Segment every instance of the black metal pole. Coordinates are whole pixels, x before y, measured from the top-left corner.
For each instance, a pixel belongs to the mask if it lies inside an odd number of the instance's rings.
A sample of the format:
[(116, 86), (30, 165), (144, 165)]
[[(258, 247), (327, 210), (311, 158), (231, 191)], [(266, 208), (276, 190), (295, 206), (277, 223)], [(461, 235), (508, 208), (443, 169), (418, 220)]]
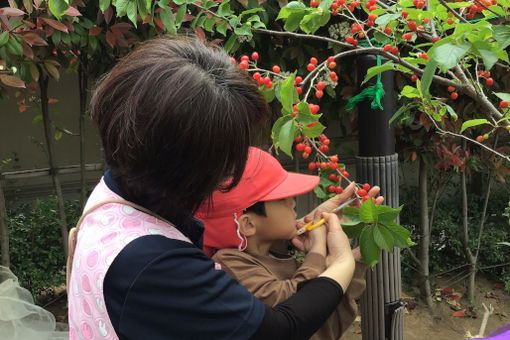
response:
[[(381, 193), (385, 198), (385, 204), (395, 208), (399, 206), (398, 185), (398, 156), (395, 152), (395, 140), (394, 129), (388, 123), (395, 111), (394, 80), (394, 71), (387, 71), (380, 74), (385, 94), (381, 102), (383, 110), (371, 108), (371, 99), (358, 103), (359, 155), (356, 162), (357, 170), (357, 182), (362, 183), (367, 182), (381, 187)], [(371, 270), (367, 271), (367, 288), (361, 299), (362, 323), (362, 340), (403, 340), (403, 310), (401, 300), (400, 256), (399, 249), (394, 249), (394, 253), (382, 252), (380, 262)], [(358, 57), (357, 63), (358, 83), (363, 80), (369, 68), (377, 65), (377, 55), (363, 55)], [(361, 89), (375, 84), (378, 77), (374, 77), (366, 84)], [(386, 61), (383, 57), (381, 63)]]

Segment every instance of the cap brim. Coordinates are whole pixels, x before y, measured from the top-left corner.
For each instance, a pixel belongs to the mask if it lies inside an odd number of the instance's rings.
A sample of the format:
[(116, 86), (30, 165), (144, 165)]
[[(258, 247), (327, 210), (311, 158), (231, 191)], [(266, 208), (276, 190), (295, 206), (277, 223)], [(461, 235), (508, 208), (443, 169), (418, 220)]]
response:
[(315, 188), (319, 184), (320, 177), (311, 175), (302, 174), (289, 172), (288, 175), (282, 183), (277, 186), (274, 190), (270, 192), (260, 199), (260, 201), (268, 201), (281, 199), (300, 195), (309, 192)]

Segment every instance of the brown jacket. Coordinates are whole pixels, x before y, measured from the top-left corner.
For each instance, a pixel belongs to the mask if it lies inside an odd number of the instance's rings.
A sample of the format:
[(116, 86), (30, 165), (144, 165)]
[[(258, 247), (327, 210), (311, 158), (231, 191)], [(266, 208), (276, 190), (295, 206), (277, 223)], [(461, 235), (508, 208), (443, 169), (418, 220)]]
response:
[[(325, 257), (316, 253), (308, 253), (301, 267), (291, 256), (279, 257), (253, 255), (233, 249), (221, 249), (213, 256), (213, 260), (221, 265), (223, 270), (235, 278), (266, 305), (274, 306), (292, 296), (297, 290), (298, 283), (316, 277), (325, 270)], [(327, 321), (312, 337), (313, 340), (338, 340), (354, 320), (357, 313), (357, 306), (355, 300), (361, 296), (366, 286), (365, 278), (366, 265), (356, 262), (356, 269), (352, 280), (340, 304)]]

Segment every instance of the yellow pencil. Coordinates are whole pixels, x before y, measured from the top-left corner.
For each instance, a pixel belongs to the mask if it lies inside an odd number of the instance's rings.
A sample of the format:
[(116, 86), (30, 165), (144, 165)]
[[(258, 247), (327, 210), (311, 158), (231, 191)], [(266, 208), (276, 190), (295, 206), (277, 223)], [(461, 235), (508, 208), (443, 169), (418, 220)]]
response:
[[(308, 231), (310, 231), (322, 225), (326, 222), (324, 218), (323, 218), (316, 223), (313, 223), (313, 221), (308, 223), (298, 230), (296, 232), (297, 235), (300, 235)], [(354, 198), (350, 200), (346, 202), (345, 202), (333, 210), (332, 213), (336, 213), (342, 209), (356, 200), (356, 198)]]

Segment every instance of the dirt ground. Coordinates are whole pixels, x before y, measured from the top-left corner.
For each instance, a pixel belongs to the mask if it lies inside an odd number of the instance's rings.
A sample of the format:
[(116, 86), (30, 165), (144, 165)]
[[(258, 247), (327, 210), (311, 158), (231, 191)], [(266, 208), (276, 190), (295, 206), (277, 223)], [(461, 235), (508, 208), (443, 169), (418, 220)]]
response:
[[(483, 311), (482, 302), (487, 305), (492, 304), (495, 313), (489, 317), (486, 329), (485, 336), (510, 322), (510, 295), (497, 285), (481, 277), (477, 277), (477, 287), (475, 316), (453, 317), (452, 313), (465, 311), (467, 307), (466, 302), (463, 296), (464, 291), (460, 286), (448, 287), (442, 287), (439, 281), (435, 305), (436, 310), (434, 316), (430, 313), (425, 304), (417, 299), (418, 293), (416, 289), (409, 291), (404, 291), (402, 295), (406, 308), (404, 319), (404, 340), (421, 340), (425, 339), (444, 340), (464, 340), (464, 335), (468, 330), (473, 334), (477, 334), (482, 321)], [(56, 317), (56, 321), (60, 323), (61, 328), (65, 329), (67, 318), (66, 298), (65, 294), (47, 302), (45, 308), (53, 313)], [(360, 320), (356, 320), (341, 340), (361, 340)]]
[[(415, 290), (408, 292), (403, 292), (403, 301), (406, 305), (404, 317), (404, 340), (421, 340), (425, 339), (444, 340), (464, 340), (464, 336), (467, 330), (473, 335), (478, 333), (482, 320), (484, 310), (481, 303), (485, 303), (488, 308), (491, 303), (494, 308), (494, 313), (489, 317), (486, 328), (485, 336), (510, 322), (510, 294), (506, 292), (497, 284), (488, 281), (481, 277), (477, 277), (477, 292), (475, 298), (476, 302), (474, 311), (477, 315), (461, 317), (452, 316), (452, 313), (466, 311), (467, 303), (463, 297), (464, 289), (459, 286), (449, 287), (442, 287), (438, 289), (435, 304), (435, 313), (431, 314), (425, 304), (417, 299), (419, 292)], [(360, 320), (357, 320), (342, 338), (342, 340), (362, 340)]]

